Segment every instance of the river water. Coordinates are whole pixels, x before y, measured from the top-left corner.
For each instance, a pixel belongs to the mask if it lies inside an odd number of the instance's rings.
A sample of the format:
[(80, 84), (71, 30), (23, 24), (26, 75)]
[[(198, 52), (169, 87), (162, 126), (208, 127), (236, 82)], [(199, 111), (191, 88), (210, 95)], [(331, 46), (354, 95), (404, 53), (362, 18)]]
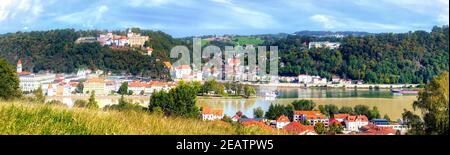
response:
[[(402, 109), (413, 110), (412, 104), (418, 97), (414, 95), (396, 96), (391, 94), (390, 90), (370, 90), (366, 89), (362, 90), (348, 89), (303, 88), (277, 88), (278, 94), (276, 99), (273, 98), (259, 97), (247, 99), (225, 98), (208, 98), (200, 97), (196, 100), (199, 107), (210, 107), (214, 109), (223, 109), (225, 114), (232, 117), (237, 111), (241, 111), (249, 117), (253, 117), (253, 109), (260, 107), (266, 112), (271, 104), (290, 104), (293, 100), (304, 99), (313, 100), (317, 105), (333, 104), (339, 107), (344, 106), (350, 106), (352, 107), (359, 104), (366, 105), (370, 107), (377, 106), (382, 116), (386, 113), (390, 118), (394, 120), (401, 118)], [(117, 104), (120, 96), (97, 96), (96, 99), (101, 107), (112, 104)], [(78, 99), (82, 99), (87, 100), (88, 96), (72, 96), (70, 97), (48, 97), (47, 100), (58, 100), (70, 106)], [(143, 106), (147, 106), (149, 101), (149, 96), (135, 96), (126, 98)], [(257, 94), (261, 94), (264, 89), (259, 89)]]

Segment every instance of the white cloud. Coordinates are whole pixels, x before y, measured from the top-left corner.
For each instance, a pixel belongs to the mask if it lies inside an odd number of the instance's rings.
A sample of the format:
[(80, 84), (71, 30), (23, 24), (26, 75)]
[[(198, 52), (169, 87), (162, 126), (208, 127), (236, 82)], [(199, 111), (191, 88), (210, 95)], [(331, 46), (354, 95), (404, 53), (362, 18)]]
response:
[(43, 3), (41, 3), (41, 0), (2, 0), (0, 3), (0, 22), (1, 22), (12, 19), (11, 20), (19, 21), (23, 23), (29, 23), (35, 20), (43, 11)]
[(334, 28), (343, 26), (344, 24), (334, 19), (334, 17), (326, 15), (318, 14), (310, 17), (311, 20), (316, 22), (322, 24), (323, 27), (327, 29), (332, 29)]
[(82, 25), (83, 27), (92, 28), (98, 24), (104, 22), (104, 17), (105, 13), (107, 13), (109, 9), (108, 6), (104, 5), (100, 5), (100, 6), (92, 8), (88, 8), (84, 10), (77, 12), (69, 14), (58, 16), (54, 19), (60, 22), (69, 24)]
[(210, 0), (220, 5), (221, 6), (213, 8), (208, 11), (212, 14), (219, 12), (214, 18), (220, 18), (223, 20), (219, 23), (208, 23), (202, 24), (202, 27), (213, 29), (232, 29), (242, 27), (240, 28), (245, 28), (246, 25), (249, 28), (258, 29), (273, 28), (279, 26), (279, 23), (269, 14), (256, 10), (259, 8), (255, 7), (250, 9), (244, 5), (239, 5), (230, 0)]
[(397, 25), (391, 24), (380, 23), (363, 21), (351, 18), (337, 18), (333, 16), (320, 14), (318, 14), (311, 16), (310, 19), (311, 20), (322, 25), (323, 28), (328, 29), (343, 29), (364, 30), (399, 30), (406, 29), (404, 28), (406, 27)]

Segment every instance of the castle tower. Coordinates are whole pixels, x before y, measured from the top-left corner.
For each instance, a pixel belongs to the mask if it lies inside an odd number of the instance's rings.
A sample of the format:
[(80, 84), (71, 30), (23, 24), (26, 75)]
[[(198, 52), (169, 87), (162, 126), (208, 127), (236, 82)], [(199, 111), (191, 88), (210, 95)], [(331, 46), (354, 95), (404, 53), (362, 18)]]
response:
[(20, 59), (19, 59), (17, 63), (17, 68), (16, 69), (17, 73), (21, 73), (22, 71), (22, 63)]

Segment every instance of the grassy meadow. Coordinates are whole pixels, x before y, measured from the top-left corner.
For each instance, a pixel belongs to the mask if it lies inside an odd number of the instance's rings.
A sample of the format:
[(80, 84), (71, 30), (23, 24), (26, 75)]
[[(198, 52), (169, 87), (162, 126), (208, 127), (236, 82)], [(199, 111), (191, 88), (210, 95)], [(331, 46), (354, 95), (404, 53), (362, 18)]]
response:
[(3, 135), (226, 135), (283, 134), (275, 130), (264, 129), (256, 126), (249, 126), (245, 127), (238, 125), (233, 125), (220, 121), (208, 122), (197, 119), (174, 117), (168, 117), (156, 114), (152, 114), (141, 111), (112, 111), (95, 110), (79, 108), (69, 108), (64, 106), (58, 105), (39, 104), (29, 103), (26, 101), (0, 101), (0, 134)]

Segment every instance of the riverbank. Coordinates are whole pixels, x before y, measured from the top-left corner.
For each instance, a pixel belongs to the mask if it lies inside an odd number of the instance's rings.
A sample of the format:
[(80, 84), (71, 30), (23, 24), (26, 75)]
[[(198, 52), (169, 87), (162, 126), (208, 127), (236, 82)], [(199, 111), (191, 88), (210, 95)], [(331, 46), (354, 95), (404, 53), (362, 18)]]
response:
[(339, 84), (325, 84), (327, 85), (319, 84), (307, 84), (307, 85), (300, 83), (277, 83), (259, 84), (249, 83), (245, 83), (243, 84), (248, 84), (252, 86), (259, 87), (268, 87), (293, 88), (334, 88), (355, 89), (392, 89), (411, 88), (415, 88), (420, 85), (418, 84), (345, 84), (347, 85)]

